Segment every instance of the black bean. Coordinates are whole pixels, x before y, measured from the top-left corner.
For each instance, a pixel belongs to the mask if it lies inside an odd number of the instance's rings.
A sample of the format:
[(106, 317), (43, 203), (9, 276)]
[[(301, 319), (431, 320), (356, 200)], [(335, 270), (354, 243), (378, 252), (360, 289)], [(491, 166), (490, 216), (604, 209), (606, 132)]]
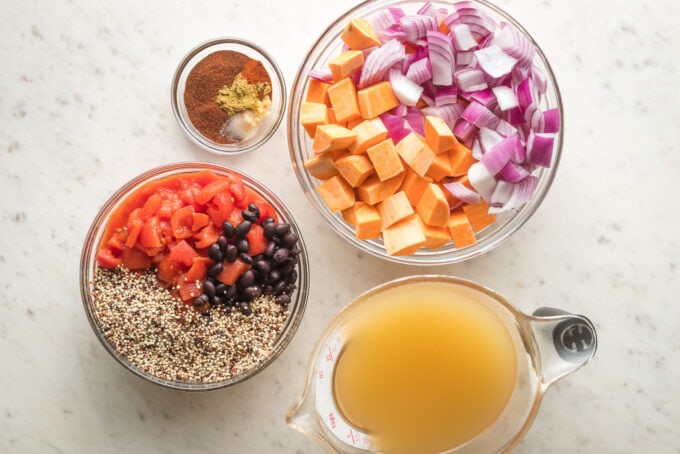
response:
[(260, 215), (259, 209), (256, 204), (252, 203), (249, 203), (247, 207), (248, 210), (256, 214), (259, 219)]
[(286, 261), (288, 259), (289, 253), (288, 249), (284, 248), (279, 248), (274, 252), (273, 256), (273, 260), (278, 263), (282, 263)]
[(233, 310), (232, 306), (230, 305), (225, 305), (224, 308), (224, 312), (228, 314), (232, 312)]
[(276, 298), (276, 302), (281, 305), (284, 306), (288, 305), (291, 301), (291, 299), (290, 295), (286, 294), (281, 294)]
[(238, 288), (236, 285), (232, 285), (230, 286), (229, 286), (226, 292), (225, 297), (226, 300), (230, 300), (236, 296), (237, 296), (238, 292)]
[(235, 228), (235, 233), (237, 237), (245, 237), (245, 236), (250, 230), (251, 226), (251, 222), (247, 220), (244, 220), (238, 224)]
[(238, 251), (239, 252), (243, 253), (248, 251), (249, 249), (249, 242), (247, 238), (241, 238), (236, 241), (235, 245)]
[(207, 275), (206, 280), (212, 282), (214, 284), (218, 284), (216, 283), (220, 281), (216, 281), (218, 280), (213, 276), (208, 276)]
[(228, 245), (228, 239), (224, 236), (220, 236), (217, 241), (217, 243), (219, 246), (222, 253), (224, 254)]
[(258, 221), (259, 217), (253, 212), (249, 210), (243, 210), (241, 213), (242, 218), (254, 224)]
[(200, 307), (206, 304), (209, 300), (208, 296), (204, 294), (201, 294), (193, 300), (193, 303), (195, 307)]
[(289, 250), (290, 255), (294, 257), (297, 257), (300, 253), (301, 252), (299, 248), (296, 243), (296, 245), (293, 245)]
[(285, 293), (290, 294), (291, 294), (296, 290), (297, 286), (294, 284), (287, 284), (284, 290)]
[(284, 280), (278, 280), (274, 285), (274, 294), (279, 295), (284, 292), (287, 284)]
[(247, 302), (241, 302), (239, 305), (239, 309), (242, 314), (248, 316), (252, 314), (252, 309), (249, 303)]
[(239, 277), (238, 282), (242, 287), (243, 288), (245, 288), (254, 284), (255, 280), (255, 275), (253, 271), (251, 270), (247, 270)]
[(271, 270), (271, 266), (269, 262), (263, 259), (259, 259), (261, 260), (256, 260), (254, 263), (254, 267), (265, 275), (267, 275)]
[(290, 231), (290, 225), (287, 223), (280, 223), (276, 225), (275, 230), (277, 235), (281, 236), (285, 234)]
[(282, 276), (281, 271), (277, 269), (273, 269), (269, 274), (268, 279), (269, 282), (275, 282), (279, 280)]
[(229, 244), (226, 249), (224, 256), (224, 258), (228, 263), (232, 263), (235, 261), (238, 254), (238, 250), (236, 246), (232, 244)]
[(222, 296), (225, 296), (227, 292), (228, 288), (226, 284), (222, 283), (220, 283), (215, 286), (215, 294)]
[(252, 265), (253, 263), (252, 257), (247, 253), (239, 253), (238, 256), (239, 259), (243, 262), (249, 265)]
[(293, 271), (295, 266), (293, 262), (288, 261), (282, 266), (279, 269), (282, 276), (289, 276), (292, 272)]
[(268, 239), (273, 239), (276, 233), (276, 225), (272, 220), (272, 222), (265, 224), (263, 224), (263, 235)]
[(266, 224), (275, 223), (275, 219), (272, 217), (268, 217), (264, 219), (263, 218), (262, 224), (263, 228)]
[(209, 276), (215, 276), (219, 274), (223, 269), (223, 265), (222, 262), (217, 262), (213, 265), (212, 265), (208, 272)]
[(292, 270), (292, 271), (287, 277), (287, 279), (289, 283), (293, 283), (297, 281), (298, 276), (298, 272), (296, 270)]
[(228, 238), (232, 237), (234, 235), (235, 231), (233, 224), (232, 223), (228, 221), (224, 221), (222, 225), (222, 231), (225, 237)]
[(298, 240), (298, 236), (293, 232), (288, 231), (290, 232), (285, 233), (282, 238), (283, 242), (286, 246), (291, 247), (296, 244)]
[(272, 295), (274, 292), (273, 286), (269, 285), (265, 285), (263, 288), (263, 294), (266, 295)]
[(276, 249), (276, 246), (274, 242), (270, 242), (267, 246), (264, 253), (263, 252), (264, 256), (269, 258), (273, 256)]
[(212, 297), (215, 296), (216, 292), (216, 288), (215, 284), (211, 281), (206, 280), (203, 284), (203, 291), (208, 297)]
[(213, 296), (210, 300), (211, 304), (214, 305), (219, 305), (223, 303), (223, 301), (222, 297), (218, 296)]
[(244, 295), (251, 299), (254, 299), (262, 295), (262, 289), (260, 286), (254, 285), (250, 285), (252, 286), (245, 287), (243, 291)]
[(215, 243), (208, 247), (208, 249), (207, 253), (208, 257), (217, 262), (221, 262), (223, 259), (221, 250), (219, 244)]

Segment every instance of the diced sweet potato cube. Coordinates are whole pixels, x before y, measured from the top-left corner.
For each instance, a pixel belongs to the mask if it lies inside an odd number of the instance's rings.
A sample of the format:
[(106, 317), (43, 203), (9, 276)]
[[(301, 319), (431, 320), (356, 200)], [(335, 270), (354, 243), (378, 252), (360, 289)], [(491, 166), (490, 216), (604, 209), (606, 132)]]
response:
[(404, 173), (403, 173), (384, 181), (382, 181), (375, 175), (370, 176), (362, 185), (357, 188), (357, 195), (358, 199), (370, 205), (375, 205), (381, 202), (398, 190), (402, 183), (404, 177)]
[(449, 242), (451, 238), (448, 227), (434, 226), (425, 223), (420, 216), (416, 214), (416, 218), (419, 222), (422, 230), (426, 238), (426, 242), (422, 246), (432, 249), (437, 249)]
[(427, 172), (427, 176), (431, 177), (435, 181), (439, 181), (451, 174), (451, 164), (450, 159), (448, 153), (441, 153), (435, 155), (433, 160)]
[(382, 228), (386, 228), (414, 214), (414, 210), (403, 191), (399, 191), (384, 200), (384, 201), (377, 205), (377, 208), (382, 220)]
[(381, 225), (382, 223), (380, 215), (377, 209), (372, 206), (365, 204), (355, 211), (356, 219), (355, 231), (357, 239), (370, 239), (377, 238), (381, 232)]
[(341, 53), (330, 60), (328, 65), (335, 81), (338, 81), (351, 75), (353, 71), (361, 67), (364, 62), (363, 52), (360, 50), (348, 50)]
[(341, 213), (344, 220), (351, 225), (356, 226), (356, 212), (360, 207), (367, 205), (363, 202), (359, 201), (355, 201), (353, 205), (341, 211)]
[(328, 124), (329, 120), (328, 108), (326, 104), (309, 102), (303, 102), (301, 106), (301, 123), (309, 136), (313, 138), (315, 134), (317, 125)]
[(476, 239), (468, 218), (464, 211), (461, 208), (451, 211), (448, 224), (448, 228), (454, 245), (456, 248), (460, 248), (477, 243)]
[(364, 120), (352, 128), (350, 129), (357, 134), (356, 141), (349, 147), (349, 151), (354, 154), (365, 153), (368, 148), (373, 146), (386, 139), (388, 134), (387, 130), (383, 123), (379, 118), (368, 120)]
[(340, 174), (352, 187), (356, 187), (362, 184), (373, 172), (373, 167), (366, 154), (356, 155), (349, 154), (338, 159), (333, 164)]
[(348, 129), (352, 129), (356, 127), (359, 124), (364, 121), (364, 119), (360, 117), (358, 117), (348, 121), (347, 122), (346, 124)]
[(458, 143), (453, 149), (448, 152), (451, 164), (451, 176), (458, 176), (465, 175), (468, 171), (472, 164), (476, 163), (477, 161), (473, 156), (471, 150), (466, 147), (462, 144)]
[(382, 230), (383, 239), (385, 248), (388, 255), (408, 255), (412, 254), (425, 244), (426, 238), (421, 228), (418, 220), (413, 216), (397, 223), (387, 228)]
[(330, 102), (327, 90), (331, 84), (326, 82), (309, 78), (307, 93), (305, 101), (324, 104), (330, 107)]
[(429, 176), (422, 177), (416, 173), (409, 167), (406, 171), (405, 177), (400, 190), (404, 191), (412, 206), (416, 206), (426, 188), (433, 181)]
[(421, 136), (414, 132), (411, 132), (400, 141), (396, 146), (398, 153), (405, 162), (410, 167), (420, 176), (425, 176), (434, 159), (435, 154), (430, 148)]
[(320, 153), (337, 150), (345, 149), (355, 141), (356, 137), (356, 133), (344, 127), (335, 124), (317, 125), (313, 143), (313, 149), (316, 153)]
[(341, 34), (342, 41), (351, 49), (355, 49), (359, 50), (381, 45), (381, 43), (379, 38), (368, 21), (363, 18), (353, 18), (347, 25)]
[(371, 161), (380, 180), (384, 181), (404, 172), (405, 168), (399, 155), (392, 139), (389, 138), (370, 147), (366, 151), (368, 156)]
[(486, 227), (492, 224), (496, 221), (496, 215), (488, 213), (489, 206), (483, 201), (477, 204), (464, 205), (463, 209), (468, 218), (471, 225), (475, 232), (479, 232)]
[(327, 89), (328, 94), (331, 105), (334, 111), (335, 118), (338, 123), (344, 123), (357, 118), (361, 117), (358, 102), (356, 88), (351, 78), (345, 78), (335, 83)]
[(433, 151), (437, 154), (443, 153), (453, 149), (457, 142), (457, 141), (453, 133), (444, 120), (435, 116), (425, 116), (424, 125), (426, 141)]
[(355, 200), (355, 194), (353, 189), (341, 176), (336, 175), (317, 186), (317, 191), (332, 212), (337, 212), (345, 209), (351, 206)]
[(416, 211), (425, 223), (436, 226), (446, 226), (449, 220), (449, 205), (441, 188), (436, 184), (430, 183), (425, 189), (416, 206)]
[(339, 174), (339, 173), (333, 164), (332, 153), (323, 153), (315, 155), (305, 161), (304, 165), (309, 174), (315, 178), (322, 180), (325, 180), (331, 177)]
[(365, 119), (371, 119), (376, 117), (381, 114), (386, 112), (399, 105), (399, 101), (393, 91), (389, 82), (383, 81), (362, 89), (357, 92), (357, 98), (361, 116)]

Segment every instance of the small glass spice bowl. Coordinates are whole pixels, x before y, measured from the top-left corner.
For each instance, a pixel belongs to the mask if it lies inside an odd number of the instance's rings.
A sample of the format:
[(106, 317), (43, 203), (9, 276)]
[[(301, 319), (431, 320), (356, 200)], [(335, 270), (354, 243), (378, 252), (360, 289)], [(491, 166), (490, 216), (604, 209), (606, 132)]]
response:
[[(181, 61), (174, 74), (171, 87), (171, 103), (174, 114), (182, 130), (192, 142), (208, 152), (220, 155), (230, 155), (243, 153), (255, 149), (264, 143), (274, 134), (282, 119), (285, 109), (285, 101), (287, 96), (284, 78), (279, 67), (273, 58), (264, 50), (255, 44), (242, 39), (225, 37), (209, 40), (199, 45), (190, 51)], [(193, 68), (206, 57), (217, 51), (234, 51), (261, 62), (271, 81), (271, 105), (268, 116), (264, 117), (255, 134), (245, 139), (231, 143), (219, 143), (212, 140), (201, 133), (190, 120), (185, 101), (185, 92), (187, 80)]]
[[(414, 265), (441, 265), (461, 262), (488, 252), (503, 242), (528, 221), (548, 193), (556, 174), (562, 153), (564, 124), (562, 100), (552, 68), (542, 50), (526, 30), (512, 16), (486, 0), (473, 0), (461, 3), (470, 5), (492, 18), (496, 24), (507, 22), (536, 48), (532, 64), (545, 76), (546, 90), (539, 107), (544, 110), (555, 108), (559, 111), (559, 131), (555, 134), (552, 162), (549, 168), (540, 168), (533, 173), (538, 179), (533, 197), (521, 207), (498, 214), (494, 223), (476, 233), (476, 243), (468, 246), (457, 248), (450, 242), (436, 249), (422, 247), (410, 255), (388, 255), (382, 237), (368, 240), (357, 239), (354, 226), (347, 222), (340, 213), (331, 211), (316, 188), (323, 182), (310, 174), (305, 167), (305, 162), (315, 155), (312, 140), (301, 123), (301, 111), (307, 95), (311, 71), (327, 68), (329, 61), (340, 54), (347, 47), (340, 38), (347, 24), (354, 18), (368, 18), (380, 11), (395, 7), (401, 8), (407, 14), (415, 14), (426, 2), (422, 0), (365, 0), (333, 21), (313, 44), (301, 64), (291, 88), (287, 118), (287, 132), (291, 162), (299, 182), (309, 201), (322, 215), (333, 230), (350, 244), (371, 255), (398, 263)], [(450, 11), (458, 2), (454, 0), (438, 0), (429, 2), (434, 8)]]
[[(307, 253), (300, 231), (291, 214), (280, 200), (261, 183), (238, 171), (222, 166), (207, 163), (188, 162), (161, 166), (145, 172), (125, 184), (108, 199), (94, 219), (85, 239), (80, 261), (80, 290), (85, 311), (95, 335), (107, 351), (121, 365), (136, 375), (152, 383), (171, 389), (185, 391), (205, 391), (223, 388), (246, 380), (264, 369), (280, 355), (290, 342), (301, 322), (307, 303), (309, 283), (309, 267)], [(117, 209), (130, 201), (129, 196), (140, 193), (140, 188), (146, 188), (162, 179), (194, 175), (208, 170), (219, 177), (237, 176), (241, 179), (246, 193), (253, 193), (268, 203), (275, 213), (279, 223), (287, 223), (297, 238), (298, 255), (295, 275), (291, 279), (295, 286), (291, 293), (285, 318), (278, 313), (279, 320), (275, 322), (273, 335), (270, 331), (266, 340), (271, 342), (263, 356), (258, 359), (252, 367), (240, 369), (222, 380), (206, 381), (162, 378), (136, 365), (117, 349), (111, 341), (98, 310), (103, 306), (97, 303), (95, 293), (95, 280), (99, 267), (98, 254), (104, 238), (107, 234), (107, 225)], [(138, 314), (159, 318), (157, 309), (141, 307)], [(200, 316), (187, 306), (186, 310), (212, 324), (216, 321), (211, 312)], [(131, 304), (132, 299), (114, 297), (114, 301), (102, 303), (112, 307), (120, 303)], [(175, 319), (186, 323), (187, 316), (172, 314)], [(256, 347), (246, 343), (237, 345), (250, 351)], [(216, 339), (191, 339), (208, 344)], [(144, 339), (144, 343), (151, 342), (155, 346), (157, 341)], [(161, 289), (154, 279), (153, 286)], [(159, 268), (155, 265), (151, 269), (157, 272)], [(126, 334), (125, 340), (135, 338)], [(258, 312), (254, 312), (248, 317), (255, 317)], [(184, 368), (183, 358), (179, 367)]]

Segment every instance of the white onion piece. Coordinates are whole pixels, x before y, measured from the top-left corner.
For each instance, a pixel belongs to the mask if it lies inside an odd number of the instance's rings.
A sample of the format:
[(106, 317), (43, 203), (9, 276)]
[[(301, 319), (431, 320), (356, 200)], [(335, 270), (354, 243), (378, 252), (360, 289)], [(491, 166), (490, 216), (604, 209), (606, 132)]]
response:
[(475, 139), (472, 145), (471, 150), (472, 155), (477, 161), (481, 160), (484, 153), (479, 139)]
[(497, 45), (491, 45), (487, 47), (476, 51), (475, 50), (474, 54), (478, 63), (484, 72), (490, 76), (496, 78), (509, 74), (512, 70), (517, 62), (517, 59), (506, 53)]
[(462, 184), (457, 182), (443, 183), (444, 188), (448, 190), (454, 197), (458, 199), (464, 203), (471, 204), (476, 204), (481, 202), (481, 198), (479, 194)]
[(388, 77), (392, 89), (399, 101), (407, 106), (415, 106), (420, 98), (424, 88), (409, 79), (399, 71), (390, 69)]
[(492, 206), (502, 206), (511, 198), (515, 185), (509, 182), (503, 180), (499, 180), (491, 196), (490, 201)]
[(476, 162), (468, 169), (468, 178), (471, 185), (479, 194), (486, 201), (490, 200), (491, 195), (495, 189), (496, 181), (494, 177), (482, 162)]
[(503, 112), (518, 106), (519, 105), (517, 97), (513, 90), (509, 87), (504, 85), (500, 85), (491, 88), (491, 89), (497, 100), (499, 109)]
[(386, 72), (395, 64), (401, 61), (405, 56), (405, 50), (403, 44), (397, 40), (390, 40), (369, 54), (366, 58), (362, 68), (359, 83), (359, 88), (364, 88), (382, 80)]
[(462, 23), (460, 24), (455, 24), (450, 30), (456, 49), (463, 51), (467, 51), (476, 47), (477, 47), (478, 43), (473, 36), (468, 25)]

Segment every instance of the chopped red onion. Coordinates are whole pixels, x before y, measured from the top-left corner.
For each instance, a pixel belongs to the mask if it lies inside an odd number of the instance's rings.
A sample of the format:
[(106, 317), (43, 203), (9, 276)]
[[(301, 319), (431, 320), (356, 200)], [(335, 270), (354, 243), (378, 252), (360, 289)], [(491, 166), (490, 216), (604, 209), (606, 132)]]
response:
[(432, 115), (443, 119), (452, 131), (456, 122), (460, 117), (463, 110), (462, 104), (448, 104), (443, 106), (437, 106), (425, 107), (420, 110), (426, 116)]
[(528, 176), (527, 178), (514, 185), (512, 193), (508, 200), (500, 207), (493, 206), (489, 208), (489, 214), (496, 214), (517, 208), (528, 202), (533, 196), (537, 186), (538, 178), (534, 176)]
[(510, 73), (517, 62), (517, 59), (507, 54), (497, 45), (492, 45), (475, 51), (474, 54), (478, 63), (485, 73), (492, 77), (497, 78)]
[(400, 26), (406, 33), (406, 40), (413, 42), (420, 38), (425, 38), (427, 31), (434, 31), (438, 30), (438, 26), (437, 19), (433, 17), (425, 15), (414, 14), (412, 15), (406, 15), (400, 18)]
[(481, 198), (479, 194), (466, 186), (458, 182), (443, 183), (443, 186), (446, 189), (456, 198), (464, 203), (471, 204), (476, 204), (481, 202)]
[(408, 106), (415, 106), (419, 99), (423, 91), (423, 87), (410, 80), (399, 71), (395, 70), (390, 70), (389, 72), (388, 79), (391, 85), (392, 90), (400, 102)]
[(450, 85), (448, 86), (442, 86), (437, 88), (435, 95), (435, 106), (442, 106), (457, 103), (457, 90), (455, 85)]
[(326, 67), (327, 68), (317, 68), (309, 70), (308, 76), (313, 79), (324, 82), (333, 82), (333, 77), (330, 68)]
[(509, 182), (503, 180), (499, 180), (491, 196), (490, 201), (492, 206), (502, 206), (511, 198), (515, 185)]
[(429, 53), (430, 62), (432, 67), (432, 81), (434, 85), (448, 86), (453, 84), (453, 76), (455, 69), (455, 61), (453, 51), (453, 45), (449, 36), (441, 32), (428, 30), (426, 33)]
[(455, 72), (454, 77), (460, 91), (465, 92), (470, 92), (482, 90), (488, 88), (487, 82), (484, 77), (484, 73), (480, 69), (470, 68), (462, 69)]
[(468, 51), (473, 48), (477, 47), (478, 43), (472, 35), (470, 28), (467, 24), (463, 23), (454, 24), (450, 30), (453, 40), (456, 49), (463, 51)]
[(499, 109), (503, 112), (518, 106), (519, 105), (517, 97), (514, 91), (510, 87), (503, 85), (499, 85), (491, 88), (492, 91), (497, 100)]
[(528, 170), (521, 165), (512, 161), (507, 163), (505, 167), (501, 170), (501, 176), (503, 180), (507, 181), (512, 183), (520, 181), (529, 176)]
[(483, 152), (487, 152), (491, 150), (495, 145), (501, 142), (504, 138), (494, 129), (489, 128), (485, 127), (481, 127), (479, 131), (479, 141)]
[(479, 194), (484, 200), (490, 200), (491, 194), (493, 193), (496, 183), (496, 181), (493, 174), (491, 174), (484, 164), (484, 163), (480, 161), (473, 164), (468, 171), (468, 178), (471, 185)]
[(403, 117), (398, 117), (393, 115), (387, 114), (383, 114), (379, 116), (381, 120), (388, 132), (388, 137), (392, 138), (395, 144), (397, 143), (410, 133), (412, 130), (410, 126)]
[(369, 54), (365, 61), (361, 71), (361, 75), (359, 83), (359, 88), (364, 88), (380, 81), (391, 67), (402, 60), (405, 56), (405, 50), (403, 44), (394, 39), (387, 42)]
[(434, 19), (438, 19), (438, 12), (437, 10), (431, 2), (427, 1), (417, 10), (417, 14), (420, 15), (424, 15), (433, 17)]
[(549, 168), (551, 163), (554, 140), (554, 134), (535, 133), (532, 131), (528, 136), (526, 145), (527, 159), (530, 163), (542, 167)]
[(408, 68), (405, 76), (417, 84), (422, 84), (426, 81), (432, 79), (432, 70), (429, 58), (421, 58), (421, 59), (414, 61)]
[(472, 101), (464, 110), (461, 116), (465, 119), (479, 128), (486, 126), (492, 128), (493, 128), (499, 123), (499, 118), (491, 111), (476, 101)]
[(553, 108), (547, 110), (543, 112), (544, 126), (541, 132), (548, 133), (555, 133), (559, 131), (560, 121), (560, 116), (558, 108)]
[(481, 160), (484, 164), (490, 174), (494, 175), (500, 172), (510, 160), (513, 155), (514, 155), (517, 141), (518, 140), (516, 136), (512, 136), (503, 139), (497, 143), (489, 150), (484, 153)]
[(475, 136), (478, 132), (478, 128), (473, 124), (462, 118), (459, 118), (454, 126), (453, 131), (454, 135), (464, 144), (469, 148), (473, 141)]

